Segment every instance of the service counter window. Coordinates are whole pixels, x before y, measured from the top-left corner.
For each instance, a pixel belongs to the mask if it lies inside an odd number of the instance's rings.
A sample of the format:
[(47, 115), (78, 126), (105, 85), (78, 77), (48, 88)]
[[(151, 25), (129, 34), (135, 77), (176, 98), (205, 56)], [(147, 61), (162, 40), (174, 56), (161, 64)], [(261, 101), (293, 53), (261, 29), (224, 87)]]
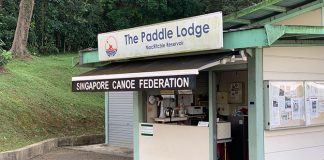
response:
[(147, 122), (152, 123), (172, 124), (197, 126), (199, 122), (208, 122), (208, 102), (207, 97), (200, 95), (195, 95), (194, 91), (190, 90), (160, 90), (162, 91), (148, 92), (146, 94), (147, 116)]
[[(209, 157), (201, 157), (202, 155), (208, 155), (210, 139), (209, 134), (209, 98), (208, 94), (209, 90), (208, 79), (208, 72), (197, 75), (197, 83), (195, 89), (191, 90), (148, 90), (144, 91), (144, 104), (146, 107), (145, 118), (147, 123), (140, 124), (140, 141), (141, 151), (145, 154), (148, 149), (155, 153), (151, 155), (157, 155), (160, 150), (164, 151), (169, 150), (173, 153), (183, 153), (187, 156), (189, 147), (193, 144), (200, 147), (198, 150), (191, 150), (189, 157), (193, 159), (208, 159)], [(248, 101), (247, 88), (247, 71), (226, 71), (217, 73), (215, 81), (217, 85), (213, 86), (216, 88), (215, 96), (216, 100), (215, 106), (217, 111), (213, 117), (217, 117), (216, 132), (218, 155), (219, 159), (248, 159), (248, 116), (247, 105)], [(196, 155), (196, 151), (198, 152), (199, 157), (191, 157)], [(205, 154), (200, 153), (205, 151)], [(183, 157), (181, 159), (188, 159)]]
[[(198, 126), (198, 122), (209, 122), (209, 114), (208, 109), (209, 104), (208, 93), (209, 89), (208, 82), (208, 72), (202, 72), (197, 77), (196, 89), (190, 90), (146, 90), (145, 93), (146, 118), (146, 122), (151, 123), (174, 124), (183, 125)], [(220, 122), (231, 122), (232, 118), (247, 116), (247, 71), (227, 71), (217, 73), (216, 80), (218, 85), (214, 86), (216, 89), (216, 97), (217, 115), (215, 115)]]

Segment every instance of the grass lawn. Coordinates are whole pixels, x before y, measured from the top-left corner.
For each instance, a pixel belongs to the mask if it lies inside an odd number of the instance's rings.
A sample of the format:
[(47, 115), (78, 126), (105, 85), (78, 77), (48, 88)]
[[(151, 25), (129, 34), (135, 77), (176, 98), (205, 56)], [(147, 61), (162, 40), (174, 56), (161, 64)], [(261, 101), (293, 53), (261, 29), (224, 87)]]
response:
[(41, 57), (33, 57), (33, 60), (26, 61), (14, 60), (6, 66), (10, 73), (0, 74), (0, 151), (16, 149), (48, 138), (75, 135), (100, 134), (104, 133), (104, 93), (71, 93), (71, 77), (87, 71), (87, 68), (79, 68), (71, 66), (72, 58), (77, 54), (66, 54), (62, 55)]

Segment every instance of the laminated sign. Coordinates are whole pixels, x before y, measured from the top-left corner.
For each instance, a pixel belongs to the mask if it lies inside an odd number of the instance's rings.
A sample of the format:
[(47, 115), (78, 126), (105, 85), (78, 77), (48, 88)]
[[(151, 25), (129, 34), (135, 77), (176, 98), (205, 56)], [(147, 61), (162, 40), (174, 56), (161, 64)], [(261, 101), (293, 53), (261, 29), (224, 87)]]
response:
[(146, 26), (100, 34), (98, 36), (98, 43), (99, 61), (105, 61), (125, 59), (133, 58), (146, 57), (179, 53), (202, 51), (219, 49), (223, 47), (223, 28), (222, 15), (221, 11), (216, 13), (213, 13), (179, 20), (167, 22)]
[(152, 124), (145, 123), (141, 124), (141, 130), (140, 131), (142, 136), (153, 136), (154, 134), (153, 124)]

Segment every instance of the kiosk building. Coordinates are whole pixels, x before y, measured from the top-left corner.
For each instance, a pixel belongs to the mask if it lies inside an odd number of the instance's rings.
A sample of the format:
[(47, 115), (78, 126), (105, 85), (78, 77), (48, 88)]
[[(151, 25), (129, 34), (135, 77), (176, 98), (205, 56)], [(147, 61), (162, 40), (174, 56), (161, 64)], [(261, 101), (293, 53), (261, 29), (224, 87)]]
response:
[(181, 159), (192, 160), (238, 159), (243, 160), (302, 160), (306, 159), (319, 160), (324, 159), (324, 23), (324, 0), (268, 0), (256, 5), (223, 17), (221, 13), (214, 13), (163, 23), (101, 34), (98, 37), (98, 51), (82, 52), (80, 56), (80, 65), (97, 67), (92, 71), (72, 78), (73, 91), (105, 91), (106, 125), (106, 143), (119, 146), (134, 147), (134, 160), (177, 160)]

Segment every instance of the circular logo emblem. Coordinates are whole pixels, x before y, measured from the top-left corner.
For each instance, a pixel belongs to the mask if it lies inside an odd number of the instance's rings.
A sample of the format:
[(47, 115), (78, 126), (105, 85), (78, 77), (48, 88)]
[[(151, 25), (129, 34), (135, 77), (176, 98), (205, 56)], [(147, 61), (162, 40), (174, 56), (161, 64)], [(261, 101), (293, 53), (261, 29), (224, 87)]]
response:
[(118, 47), (116, 38), (112, 36), (109, 36), (106, 41), (105, 44), (105, 48), (106, 54), (110, 57), (116, 56), (114, 55), (117, 53)]

